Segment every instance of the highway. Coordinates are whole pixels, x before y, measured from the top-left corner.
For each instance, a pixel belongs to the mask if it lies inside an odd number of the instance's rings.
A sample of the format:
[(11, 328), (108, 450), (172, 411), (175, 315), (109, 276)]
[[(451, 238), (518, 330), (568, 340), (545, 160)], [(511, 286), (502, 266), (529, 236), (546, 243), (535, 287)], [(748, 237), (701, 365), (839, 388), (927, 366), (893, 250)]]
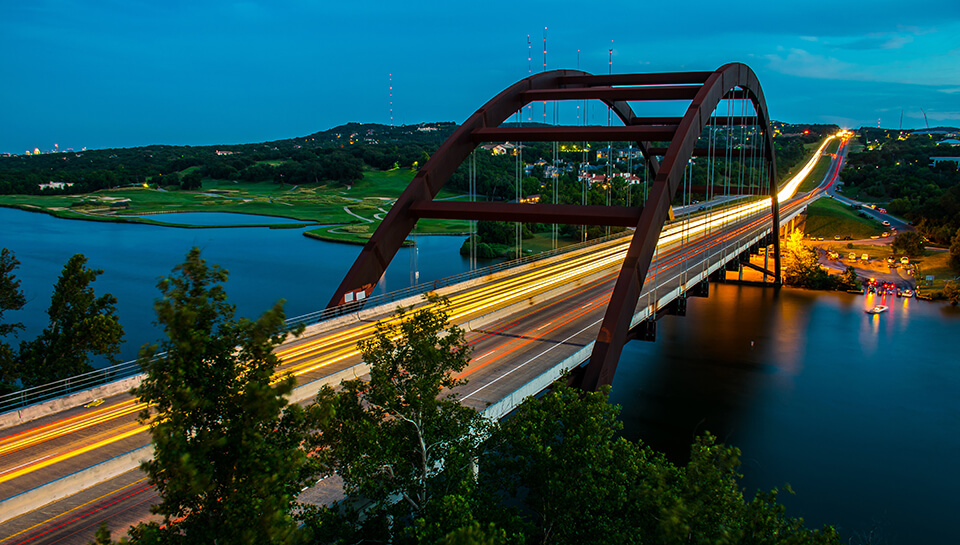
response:
[[(544, 372), (546, 368), (578, 352), (594, 340), (629, 240), (624, 238), (530, 264), (447, 293), (452, 321), (465, 328), (473, 353), (470, 365), (459, 375), (469, 381), (454, 391), (464, 403), (482, 411)], [(126, 393), (106, 399), (99, 406), (79, 407), (0, 432), (0, 498), (7, 498), (149, 444), (147, 426), (136, 422), (137, 414), (146, 408)], [(648, 305), (705, 270), (709, 264), (729, 260), (738, 241), (758, 236), (770, 227), (767, 198), (719, 211), (686, 217), (665, 228), (639, 304)], [(86, 543), (101, 519), (120, 529), (148, 515), (147, 507), (155, 501), (155, 494), (136, 469), (35, 512), (0, 524), (0, 543)], [(301, 338), (290, 340), (276, 350), (282, 362), (277, 374), (293, 373), (300, 384), (338, 383), (341, 378), (364, 375), (356, 343), (374, 333), (377, 319), (390, 319), (393, 305), (379, 315), (330, 327), (314, 328)], [(781, 195), (782, 214), (803, 206), (817, 197), (820, 190), (788, 200)], [(833, 184), (842, 162), (846, 142), (824, 181), (827, 187)]]

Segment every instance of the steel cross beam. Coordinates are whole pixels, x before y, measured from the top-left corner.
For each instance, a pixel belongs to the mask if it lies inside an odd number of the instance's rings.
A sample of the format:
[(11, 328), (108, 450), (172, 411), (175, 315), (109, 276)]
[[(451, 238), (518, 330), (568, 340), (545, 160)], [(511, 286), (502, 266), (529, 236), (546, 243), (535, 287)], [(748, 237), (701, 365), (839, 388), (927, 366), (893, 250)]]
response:
[[(688, 108), (678, 128), (676, 136), (667, 149), (628, 250), (603, 320), (589, 361), (582, 373), (573, 378), (575, 385), (586, 390), (595, 390), (601, 386), (611, 384), (643, 285), (659, 240), (659, 236), (670, 209), (670, 203), (682, 181), (683, 173), (698, 138), (720, 101), (731, 94), (748, 98), (752, 101), (764, 128), (763, 132), (767, 141), (767, 157), (770, 162), (772, 204), (775, 229), (779, 226), (778, 205), (776, 199), (776, 168), (771, 136), (767, 127), (766, 104), (756, 76), (745, 64), (733, 63), (721, 67), (708, 77)], [(779, 244), (775, 266), (779, 274)], [(728, 92), (739, 87), (737, 93)]]
[[(548, 89), (586, 87), (593, 82), (604, 83), (606, 76), (596, 77), (578, 70), (555, 70), (531, 76), (502, 91), (473, 114), (447, 139), (420, 170), (398, 199), (369, 240), (337, 289), (327, 306), (331, 308), (346, 302), (345, 295), (362, 291), (369, 295), (419, 218), (411, 209), (414, 204), (432, 201), (457, 168), (473, 152), (484, 129), (497, 129), (499, 125), (530, 101), (527, 92)], [(625, 125), (636, 125), (631, 120), (638, 119), (626, 101), (600, 99), (609, 105)], [(658, 160), (647, 153), (648, 141), (640, 139), (636, 143), (646, 158), (648, 167), (654, 175), (658, 169)], [(672, 75), (666, 75), (667, 79), (695, 80), (701, 77), (700, 73), (680, 73)], [(586, 82), (562, 82), (566, 78), (576, 78), (587, 77)], [(656, 77), (646, 84), (661, 83)], [(642, 138), (642, 128), (633, 137)]]
[[(636, 227), (588, 365), (573, 379), (581, 388), (592, 390), (611, 383), (637, 302), (665, 220), (671, 215), (671, 202), (679, 187), (689, 158), (706, 152), (694, 146), (706, 125), (758, 125), (765, 139), (775, 233), (779, 226), (775, 160), (765, 100), (755, 74), (745, 64), (731, 63), (713, 72), (595, 75), (575, 70), (556, 70), (531, 76), (509, 87), (481, 107), (450, 136), (419, 171), (371, 237), (328, 304), (328, 308), (344, 303), (346, 294), (356, 295), (363, 290), (368, 296), (419, 218), (450, 218), (625, 226)], [(533, 205), (513, 203), (464, 203), (432, 201), (446, 182), (481, 141), (539, 141), (635, 141), (653, 177), (653, 187), (643, 207), (590, 207), (566, 205)], [(499, 125), (533, 100), (599, 100), (609, 106), (625, 126), (619, 127), (530, 127), (504, 128)], [(628, 101), (689, 100), (690, 104), (682, 117), (637, 117)], [(750, 99), (757, 115), (725, 117), (711, 115), (723, 99)], [(775, 281), (779, 283), (780, 260), (779, 239), (775, 237)], [(667, 148), (653, 148), (652, 142), (671, 142)]]
[(480, 220), (537, 223), (634, 227), (640, 218), (642, 208), (634, 207), (587, 205), (532, 204), (485, 202), (426, 201), (414, 203), (411, 207), (411, 213), (418, 218)]

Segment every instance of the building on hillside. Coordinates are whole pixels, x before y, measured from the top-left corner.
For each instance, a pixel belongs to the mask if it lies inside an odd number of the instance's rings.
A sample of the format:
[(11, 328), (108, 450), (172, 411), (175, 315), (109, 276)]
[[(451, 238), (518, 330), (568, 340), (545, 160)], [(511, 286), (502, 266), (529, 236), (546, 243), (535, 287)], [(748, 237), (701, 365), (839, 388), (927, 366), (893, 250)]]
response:
[(486, 144), (479, 147), (489, 152), (493, 155), (503, 155), (507, 154), (512, 155), (516, 155), (524, 146), (520, 144), (513, 144), (509, 142), (501, 144)]
[(952, 162), (957, 164), (958, 168), (960, 168), (960, 157), (949, 157), (942, 156), (938, 157), (931, 157), (932, 166), (936, 167), (939, 163), (944, 162)]
[(72, 187), (75, 183), (65, 182), (56, 182), (50, 181), (52, 182), (42, 183), (38, 185), (41, 190), (46, 189), (60, 189)]

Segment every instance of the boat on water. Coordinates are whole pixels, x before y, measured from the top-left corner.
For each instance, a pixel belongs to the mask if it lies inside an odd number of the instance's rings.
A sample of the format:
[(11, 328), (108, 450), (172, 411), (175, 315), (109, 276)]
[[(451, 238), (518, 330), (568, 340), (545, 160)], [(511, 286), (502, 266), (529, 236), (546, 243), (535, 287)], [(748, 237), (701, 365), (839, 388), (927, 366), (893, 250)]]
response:
[(889, 307), (884, 305), (877, 305), (870, 309), (865, 310), (866, 313), (871, 314), (879, 314), (888, 310)]

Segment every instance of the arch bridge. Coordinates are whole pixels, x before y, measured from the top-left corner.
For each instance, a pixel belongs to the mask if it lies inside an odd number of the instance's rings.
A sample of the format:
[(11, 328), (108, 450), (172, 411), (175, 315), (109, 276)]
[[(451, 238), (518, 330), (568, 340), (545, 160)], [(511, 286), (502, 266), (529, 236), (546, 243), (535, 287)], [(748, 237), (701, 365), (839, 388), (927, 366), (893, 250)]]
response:
[[(779, 285), (780, 259), (776, 161), (765, 97), (755, 74), (746, 64), (730, 63), (712, 72), (684, 72), (594, 75), (576, 70), (554, 70), (528, 77), (502, 91), (468, 118), (421, 168), (365, 246), (328, 304), (328, 308), (358, 301), (370, 293), (419, 219), (433, 218), (627, 227), (635, 230), (620, 271), (587, 365), (578, 369), (572, 380), (581, 388), (593, 390), (612, 381), (623, 346), (630, 336), (630, 323), (665, 222), (672, 218), (672, 205), (680, 192), (715, 192), (713, 179), (708, 186), (694, 186), (687, 168), (695, 157), (706, 157), (709, 166), (725, 159), (727, 166), (738, 161), (742, 170), (747, 156), (758, 166), (758, 183), (733, 188), (727, 179), (724, 194), (768, 194), (770, 199), (774, 252), (774, 271), (764, 270)], [(651, 185), (645, 200), (637, 206), (613, 206), (439, 201), (433, 200), (455, 172), (482, 143), (503, 142), (630, 142), (639, 148)], [(600, 101), (622, 124), (617, 126), (502, 124), (529, 104), (543, 101)], [(665, 101), (688, 103), (682, 117), (658, 117), (636, 115)], [(742, 137), (735, 146), (728, 137), (734, 130), (759, 136), (749, 146)], [(740, 106), (740, 113), (735, 113), (734, 102)]]

